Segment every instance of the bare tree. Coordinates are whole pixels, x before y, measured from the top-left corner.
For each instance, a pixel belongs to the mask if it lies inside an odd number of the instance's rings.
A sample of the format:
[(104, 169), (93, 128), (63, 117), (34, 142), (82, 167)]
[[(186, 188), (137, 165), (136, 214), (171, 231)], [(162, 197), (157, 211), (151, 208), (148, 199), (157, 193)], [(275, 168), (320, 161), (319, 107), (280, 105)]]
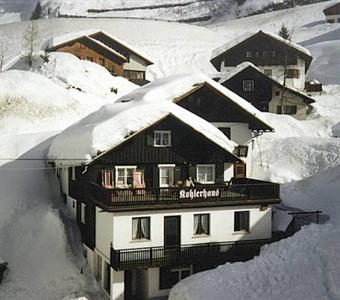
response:
[(39, 34), (37, 25), (35, 21), (31, 21), (26, 28), (23, 35), (23, 41), (25, 49), (24, 59), (26, 60), (30, 67), (31, 65), (32, 67), (33, 59), (33, 55)]
[(7, 45), (4, 44), (0, 46), (0, 72), (4, 71), (3, 70), (4, 65), (5, 61), (5, 59), (7, 51)]

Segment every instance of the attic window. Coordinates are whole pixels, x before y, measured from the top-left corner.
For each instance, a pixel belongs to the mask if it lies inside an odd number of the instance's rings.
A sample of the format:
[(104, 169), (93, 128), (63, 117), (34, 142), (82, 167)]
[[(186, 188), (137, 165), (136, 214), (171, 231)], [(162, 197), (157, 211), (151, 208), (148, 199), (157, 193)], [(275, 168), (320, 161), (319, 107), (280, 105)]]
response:
[(252, 80), (243, 80), (243, 91), (248, 92), (254, 91), (254, 81)]
[(154, 146), (159, 147), (170, 147), (171, 145), (171, 131), (165, 130), (156, 130), (158, 131), (154, 131)]
[(248, 153), (248, 146), (240, 145), (241, 146), (237, 146), (234, 151), (234, 154), (239, 157), (247, 157)]
[(270, 69), (264, 69), (264, 74), (267, 76), (272, 76), (272, 70)]
[(252, 52), (250, 51), (246, 51), (246, 58), (251, 58), (252, 56)]
[(298, 69), (288, 69), (287, 72), (287, 78), (299, 78), (300, 73)]

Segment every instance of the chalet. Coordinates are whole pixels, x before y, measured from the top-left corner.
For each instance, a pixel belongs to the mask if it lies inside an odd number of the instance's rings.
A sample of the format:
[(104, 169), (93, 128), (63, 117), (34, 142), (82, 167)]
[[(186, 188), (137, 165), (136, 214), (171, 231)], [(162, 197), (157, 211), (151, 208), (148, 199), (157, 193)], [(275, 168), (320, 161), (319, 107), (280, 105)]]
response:
[(260, 31), (256, 33), (247, 33), (214, 50), (211, 61), (215, 68), (222, 73), (226, 73), (235, 69), (239, 65), (245, 61), (249, 61), (259, 68), (262, 72), (268, 76), (273, 76), (281, 80), (285, 77), (287, 85), (299, 89), (303, 90), (305, 85), (305, 75), (312, 61), (312, 57), (309, 51), (305, 48), (270, 32)]
[[(238, 151), (238, 144), (228, 139), (227, 134), (206, 120), (169, 100), (179, 93), (181, 98), (193, 101), (193, 95), (197, 92), (195, 97), (212, 92), (210, 85), (197, 86), (184, 96), (185, 87), (199, 78), (193, 76), (185, 81), (183, 77), (178, 78), (182, 84), (175, 93), (171, 78), (160, 83), (151, 89), (146, 87), (141, 88), (140, 94), (131, 94), (121, 102), (107, 105), (57, 136), (50, 146), (48, 157), (56, 166), (67, 203), (80, 228), (84, 250), (89, 266), (111, 299), (166, 299), (171, 287), (180, 280), (196, 272), (211, 268), (227, 261), (240, 261), (249, 259), (258, 253), (261, 246), (271, 241), (272, 215), (272, 206), (280, 201), (278, 184), (234, 176), (243, 172), (246, 161)], [(217, 110), (223, 108), (223, 102), (218, 105), (218, 101), (230, 102), (224, 110), (224, 122), (229, 115), (231, 122), (238, 122), (234, 115), (239, 113), (257, 130), (272, 129), (267, 123), (262, 123), (260, 113), (252, 119), (247, 109), (241, 110), (237, 98), (226, 100), (220, 94), (221, 99), (213, 103)], [(163, 83), (163, 94), (156, 88)], [(236, 141), (236, 129), (231, 131)], [(207, 107), (203, 100), (202, 112)], [(252, 106), (243, 100), (246, 107)]]
[[(273, 129), (262, 116), (261, 112), (251, 105), (245, 100), (232, 91), (215, 82), (215, 81), (201, 74), (190, 74), (188, 75), (177, 75), (155, 81), (124, 96), (117, 100), (118, 103), (132, 103), (140, 101), (140, 99), (150, 102), (169, 101), (175, 103), (209, 122), (220, 130), (231, 140), (240, 146), (235, 151), (244, 158), (246, 162), (246, 170), (241, 166), (236, 169), (240, 172), (234, 175), (230, 172), (231, 176), (242, 177), (251, 177), (252, 165), (251, 161), (253, 145), (253, 138), (262, 132), (273, 131)], [(226, 176), (225, 181), (231, 178)], [(162, 97), (157, 97), (157, 95), (162, 95)]]
[(261, 72), (259, 68), (248, 62), (240, 64), (234, 71), (228, 73), (227, 77), (221, 78), (220, 83), (227, 88), (233, 91), (246, 100), (261, 111), (282, 114), (287, 114), (292, 116), (297, 119), (301, 120), (306, 119), (307, 114), (311, 111), (312, 107), (309, 104), (316, 102), (311, 97), (301, 91), (293, 88), (288, 85), (284, 86), (282, 81), (272, 76), (267, 76)]
[(340, 23), (340, 2), (336, 2), (338, 3), (334, 3), (326, 7), (323, 11), (323, 12), (325, 15), (327, 23)]
[(146, 67), (154, 63), (148, 58), (124, 42), (103, 31), (91, 30), (92, 31), (80, 32), (76, 32), (51, 39), (48, 43), (47, 50), (52, 51), (65, 52), (70, 53), (76, 56), (80, 59), (87, 60), (100, 64), (114, 75), (118, 76), (122, 76), (137, 84), (142, 85), (146, 84), (148, 82), (145, 77)]

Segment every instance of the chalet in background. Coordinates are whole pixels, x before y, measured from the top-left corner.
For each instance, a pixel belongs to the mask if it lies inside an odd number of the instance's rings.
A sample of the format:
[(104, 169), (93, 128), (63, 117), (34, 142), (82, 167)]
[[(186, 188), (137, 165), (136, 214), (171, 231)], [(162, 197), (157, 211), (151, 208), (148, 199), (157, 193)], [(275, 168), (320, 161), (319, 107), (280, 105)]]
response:
[(146, 67), (154, 63), (152, 61), (125, 43), (103, 31), (92, 30), (87, 32), (79, 32), (67, 34), (59, 37), (54, 38), (49, 41), (48, 51), (66, 52), (75, 55), (80, 59), (94, 62), (104, 67), (112, 74), (116, 76), (122, 76), (139, 85), (143, 85), (148, 82), (145, 77)]
[(211, 61), (215, 68), (223, 74), (233, 70), (239, 65), (246, 61), (253, 63), (256, 66), (266, 75), (275, 77), (282, 80), (286, 77), (286, 84), (296, 89), (303, 90), (305, 87), (305, 75), (312, 61), (312, 57), (309, 51), (303, 47), (296, 44), (279, 36), (269, 32), (260, 31), (256, 33), (247, 33), (214, 50)]
[(287, 114), (292, 116), (297, 119), (301, 120), (305, 119), (307, 115), (313, 108), (309, 104), (316, 102), (311, 97), (304, 93), (287, 85), (284, 87), (282, 81), (271, 76), (267, 76), (261, 72), (261, 70), (249, 62), (244, 62), (234, 70), (228, 73), (226, 78), (222, 78), (220, 82), (222, 85), (236, 93), (261, 111), (279, 114)]
[(334, 3), (331, 5), (327, 7), (323, 10), (324, 14), (325, 14), (326, 20), (329, 23), (340, 23), (340, 2), (336, 3)]
[[(166, 299), (172, 286), (182, 279), (194, 273), (211, 268), (228, 261), (244, 261), (258, 254), (261, 246), (272, 241), (272, 206), (280, 201), (278, 184), (246, 178), (247, 165), (250, 158), (251, 141), (256, 133), (273, 130), (262, 118), (261, 113), (246, 101), (217, 83), (203, 76), (187, 75), (158, 80), (125, 96), (116, 103), (106, 106), (60, 134), (52, 143), (49, 152), (49, 157), (56, 166), (67, 206), (79, 225), (85, 254), (90, 268), (111, 299)], [(88, 136), (91, 141), (83, 141), (82, 136)]]

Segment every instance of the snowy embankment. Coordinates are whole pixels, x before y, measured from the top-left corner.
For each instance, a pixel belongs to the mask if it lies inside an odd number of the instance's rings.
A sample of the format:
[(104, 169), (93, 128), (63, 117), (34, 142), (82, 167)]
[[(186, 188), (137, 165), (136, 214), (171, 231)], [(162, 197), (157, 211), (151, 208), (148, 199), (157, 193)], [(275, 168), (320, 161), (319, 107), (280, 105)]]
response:
[[(340, 251), (339, 235), (340, 237), (340, 140), (332, 137), (332, 127), (340, 121), (339, 88), (339, 53), (337, 45), (340, 39), (339, 24), (323, 24), (320, 7), (326, 4), (318, 4), (306, 7), (304, 12), (299, 9), (283, 12), (276, 12), (230, 22), (220, 21), (218, 29), (227, 36), (233, 36), (236, 28), (246, 31), (250, 27), (257, 29), (279, 28), (283, 23), (292, 25), (296, 40), (301, 41), (306, 40), (305, 44), (315, 57), (308, 76), (330, 85), (324, 87), (325, 94), (316, 97), (315, 109), (308, 121), (298, 121), (288, 116), (267, 115), (268, 120), (274, 125), (276, 133), (262, 135), (255, 144), (254, 177), (281, 182), (281, 197), (284, 204), (307, 211), (320, 210), (330, 218), (325, 225), (311, 225), (304, 228), (292, 237), (264, 248), (259, 256), (245, 263), (226, 264), (215, 269), (194, 275), (177, 284), (170, 293), (170, 300), (236, 299), (301, 300), (340, 299)], [(308, 20), (311, 16), (315, 20)]]
[[(0, 204), (1, 209), (0, 220), (0, 255), (8, 263), (9, 271), (1, 286), (0, 299), (24, 299), (28, 300), (45, 299), (61, 299), (69, 295), (68, 299), (83, 295), (97, 299), (105, 299), (103, 293), (86, 268), (85, 262), (81, 255), (79, 235), (77, 227), (60, 213), (63, 209), (57, 182), (49, 165), (46, 164), (46, 153), (53, 136), (62, 130), (103, 105), (114, 102), (118, 97), (137, 87), (123, 78), (114, 78), (103, 68), (93, 63), (83, 62), (68, 54), (57, 54), (49, 56), (49, 62), (44, 62), (37, 54), (32, 71), (15, 70), (0, 73)], [(118, 94), (112, 93), (111, 88), (118, 89)]]

